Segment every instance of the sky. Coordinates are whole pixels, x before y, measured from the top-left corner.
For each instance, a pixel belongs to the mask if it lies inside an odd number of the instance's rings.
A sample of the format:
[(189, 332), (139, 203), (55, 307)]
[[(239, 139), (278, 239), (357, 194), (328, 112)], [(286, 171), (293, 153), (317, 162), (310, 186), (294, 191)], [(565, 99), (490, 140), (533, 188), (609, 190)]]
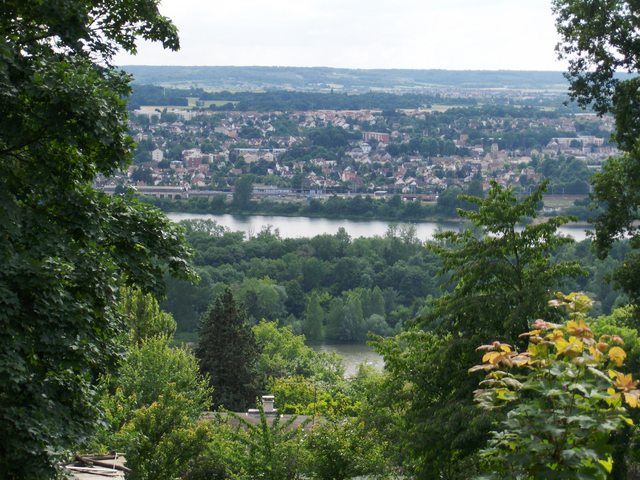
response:
[(116, 64), (127, 65), (296, 66), (308, 67), (321, 66), (348, 68), (390, 68), (476, 70), (565, 70), (567, 65), (557, 60), (554, 48), (558, 40), (549, 0), (224, 0), (161, 0), (160, 13), (171, 18), (179, 29), (181, 48), (179, 52), (164, 51), (159, 45), (140, 43), (137, 56), (118, 54)]

